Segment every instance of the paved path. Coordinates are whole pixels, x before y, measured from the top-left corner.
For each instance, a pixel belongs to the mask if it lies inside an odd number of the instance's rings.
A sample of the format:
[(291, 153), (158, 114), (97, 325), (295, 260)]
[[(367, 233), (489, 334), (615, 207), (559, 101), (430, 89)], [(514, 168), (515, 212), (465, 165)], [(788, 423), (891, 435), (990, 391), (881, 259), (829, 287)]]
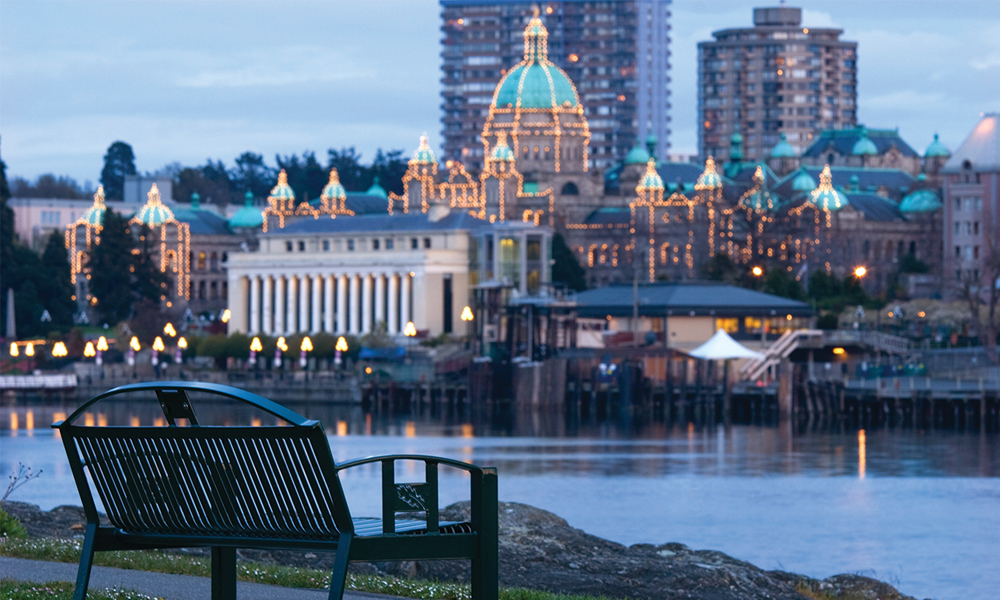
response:
[[(191, 600), (211, 597), (211, 578), (183, 575), (178, 575), (96, 566), (92, 570), (90, 589), (122, 587), (134, 590), (143, 594), (168, 600)], [(0, 577), (32, 582), (75, 581), (77, 573), (77, 564), (0, 557)], [(328, 598), (328, 591), (284, 587), (239, 581), (236, 586), (239, 600), (319, 600)], [(344, 600), (389, 600), (394, 597), (360, 592), (345, 592)]]

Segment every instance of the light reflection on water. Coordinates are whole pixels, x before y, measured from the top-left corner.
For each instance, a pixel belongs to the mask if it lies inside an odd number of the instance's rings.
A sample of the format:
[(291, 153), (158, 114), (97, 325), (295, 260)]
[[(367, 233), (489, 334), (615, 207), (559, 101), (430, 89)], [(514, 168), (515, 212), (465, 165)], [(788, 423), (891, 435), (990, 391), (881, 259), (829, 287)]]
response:
[[(1000, 448), (996, 437), (938, 431), (886, 430), (820, 430), (798, 433), (790, 427), (710, 427), (665, 422), (644, 414), (618, 413), (600, 420), (541, 410), (485, 411), (463, 414), (386, 415), (365, 413), (356, 407), (288, 406), (325, 424), (336, 460), (386, 453), (434, 454), (499, 468), (501, 500), (524, 502), (550, 510), (587, 532), (627, 544), (678, 541), (697, 548), (718, 549), (768, 569), (780, 568), (823, 578), (840, 572), (859, 572), (887, 580), (912, 596), (941, 598), (995, 598), (1000, 585), (1000, 571), (991, 568), (1000, 549)], [(22, 488), (13, 499), (35, 502), (44, 508), (79, 503), (61, 443), (46, 425), (72, 411), (72, 405), (0, 408), (0, 476), (11, 472), (19, 461), (44, 471), (41, 479)], [(109, 401), (83, 420), (98, 425), (164, 424), (158, 406)], [(372, 507), (359, 513), (378, 514), (380, 468), (371, 464), (344, 475), (345, 491), (354, 506)], [(276, 424), (274, 418), (252, 414), (225, 403), (196, 404), (202, 424)], [(441, 499), (444, 504), (468, 497), (466, 477), (443, 470)], [(421, 480), (423, 471), (412, 462), (399, 466), (400, 477)]]

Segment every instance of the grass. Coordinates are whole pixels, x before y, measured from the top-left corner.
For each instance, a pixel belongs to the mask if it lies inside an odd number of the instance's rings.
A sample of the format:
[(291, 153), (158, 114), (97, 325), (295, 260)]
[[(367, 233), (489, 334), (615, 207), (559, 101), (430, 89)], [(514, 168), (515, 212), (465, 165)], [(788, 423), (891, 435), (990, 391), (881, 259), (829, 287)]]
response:
[[(11, 579), (0, 579), (0, 598), (7, 600), (69, 600), (73, 597), (74, 584), (69, 582), (50, 582), (42, 584), (15, 581)], [(156, 600), (153, 598), (130, 590), (120, 589), (113, 589), (104, 591), (88, 591), (88, 600)]]
[[(386, 577), (348, 574), (346, 589), (424, 600), (471, 600), (471, 589), (467, 584), (432, 582)], [(155, 551), (114, 551), (95, 553), (95, 565), (172, 574), (211, 576), (210, 559), (200, 557), (173, 555)], [(242, 581), (290, 587), (321, 589), (329, 587), (330, 572), (320, 570), (239, 561), (237, 565), (237, 578)], [(79, 562), (81, 542), (76, 540), (49, 538), (7, 538), (0, 546), (0, 555), (17, 558), (74, 563)], [(500, 588), (500, 600), (602, 600), (591, 596), (571, 596), (521, 588)], [(5, 591), (0, 596), (4, 599), (27, 600), (44, 596), (10, 595)], [(126, 600), (145, 598), (139, 595), (125, 596), (107, 596), (112, 600)], [(62, 597), (49, 595), (45, 598)]]

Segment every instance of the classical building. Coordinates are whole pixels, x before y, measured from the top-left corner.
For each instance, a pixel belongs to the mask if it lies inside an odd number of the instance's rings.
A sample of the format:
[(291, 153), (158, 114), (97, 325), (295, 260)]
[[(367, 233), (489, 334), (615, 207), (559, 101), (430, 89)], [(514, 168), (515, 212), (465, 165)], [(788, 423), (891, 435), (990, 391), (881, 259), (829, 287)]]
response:
[(953, 294), (965, 286), (985, 290), (994, 285), (1000, 285), (1000, 113), (984, 114), (969, 135), (940, 171), (944, 181), (944, 274)]
[[(611, 2), (587, 2), (580, 0), (556, 0), (540, 3), (511, 0), (442, 0), (443, 39), (442, 64), (442, 118), (445, 158), (463, 162), (468, 169), (484, 169), (487, 157), (480, 135), (495, 103), (494, 93), (513, 92), (520, 83), (519, 77), (545, 76), (546, 71), (562, 69), (577, 85), (591, 129), (589, 157), (592, 166), (602, 170), (622, 161), (637, 138), (653, 138), (658, 156), (666, 156), (670, 146), (670, 63), (670, 0), (626, 0)], [(535, 56), (540, 68), (527, 69), (515, 66), (523, 54), (525, 27), (535, 10), (539, 10), (548, 32), (547, 56)], [(525, 97), (522, 109), (552, 107), (554, 99), (547, 97)], [(576, 96), (570, 81), (556, 72), (552, 77), (559, 94)], [(508, 77), (510, 91), (495, 84), (500, 77)], [(561, 106), (566, 98), (560, 97), (557, 104)]]
[(698, 43), (698, 117), (699, 151), (703, 159), (710, 155), (721, 161), (730, 159), (728, 139), (735, 133), (743, 134), (746, 158), (756, 161), (766, 159), (775, 145), (784, 140), (796, 155), (809, 146), (814, 135), (821, 130), (853, 128), (856, 122), (857, 78), (857, 43), (840, 40), (841, 29), (802, 26), (800, 7), (754, 8), (754, 27), (728, 29), (712, 32), (715, 40)]

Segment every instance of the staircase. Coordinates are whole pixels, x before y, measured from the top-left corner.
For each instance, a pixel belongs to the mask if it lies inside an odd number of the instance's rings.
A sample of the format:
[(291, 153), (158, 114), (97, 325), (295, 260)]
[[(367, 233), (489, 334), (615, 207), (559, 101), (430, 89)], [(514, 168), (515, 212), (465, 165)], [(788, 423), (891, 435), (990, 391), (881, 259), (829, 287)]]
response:
[(824, 334), (822, 330), (800, 329), (785, 332), (773, 345), (762, 351), (763, 358), (749, 360), (740, 369), (740, 373), (748, 380), (757, 380), (764, 376), (768, 369), (779, 364), (794, 352), (804, 340), (814, 340), (818, 338), (822, 339)]

